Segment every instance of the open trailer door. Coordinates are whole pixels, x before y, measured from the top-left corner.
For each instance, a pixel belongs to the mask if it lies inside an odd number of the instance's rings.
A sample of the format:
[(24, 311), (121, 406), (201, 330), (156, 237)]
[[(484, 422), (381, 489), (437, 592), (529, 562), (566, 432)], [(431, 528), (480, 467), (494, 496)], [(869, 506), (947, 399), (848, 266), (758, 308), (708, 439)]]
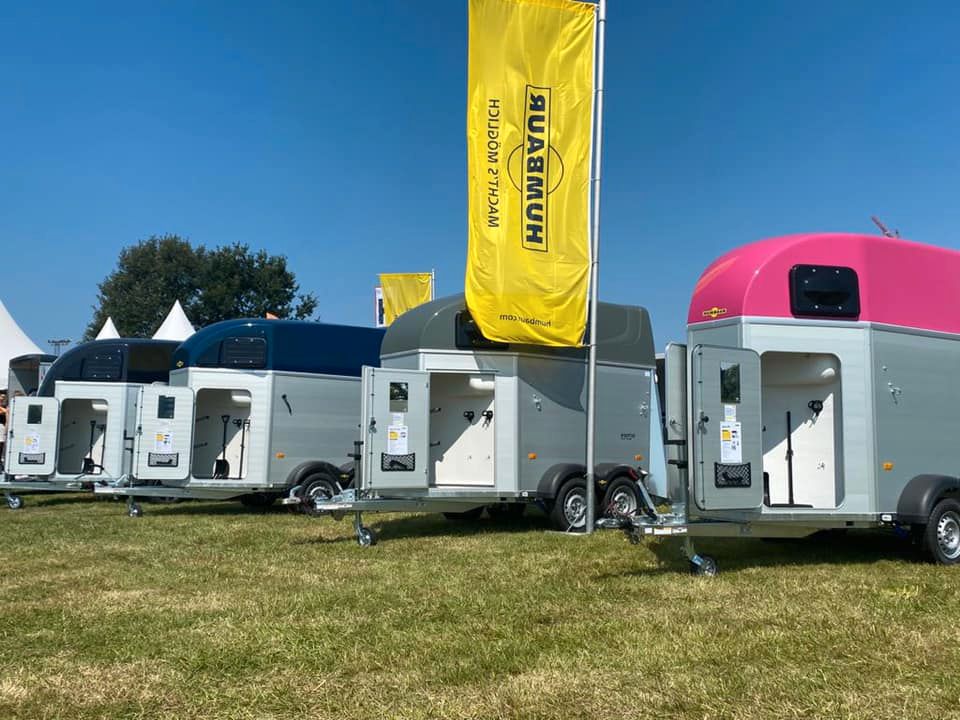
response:
[(763, 497), (762, 432), (760, 378), (760, 357), (753, 350), (697, 345), (691, 354), (693, 399), (691, 420), (695, 498), (697, 506), (703, 510), (754, 509), (761, 507)]
[(422, 371), (364, 367), (363, 382), (364, 408), (362, 426), (365, 430), (363, 480), (364, 487), (378, 491), (424, 489), (429, 486), (429, 430), (430, 404), (429, 373)]
[(50, 476), (54, 473), (56, 464), (59, 421), (59, 403), (56, 398), (19, 396), (13, 399), (10, 414), (5, 472), (12, 475)]
[(191, 388), (156, 385), (143, 386), (140, 393), (135, 448), (134, 474), (139, 480), (180, 481), (188, 479), (193, 438), (194, 395)]

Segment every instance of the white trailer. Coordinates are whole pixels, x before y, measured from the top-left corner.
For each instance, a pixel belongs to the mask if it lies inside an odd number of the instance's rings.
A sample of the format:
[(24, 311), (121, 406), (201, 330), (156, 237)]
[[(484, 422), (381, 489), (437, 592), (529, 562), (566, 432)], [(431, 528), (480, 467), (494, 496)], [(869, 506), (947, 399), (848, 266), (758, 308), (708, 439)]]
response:
[(135, 498), (150, 497), (238, 500), (249, 506), (264, 507), (295, 488), (298, 496), (333, 495), (352, 483), (354, 471), (348, 460), (359, 427), (361, 366), (377, 362), (383, 330), (300, 321), (244, 319), (220, 322), (203, 328), (181, 344), (174, 355), (169, 387), (153, 390), (140, 402), (132, 473), (122, 482), (95, 488), (97, 494), (127, 497), (130, 516), (143, 514)]
[[(48, 369), (34, 395), (14, 396), (6, 432), (4, 475), (0, 485), (11, 510), (23, 507), (22, 494), (45, 492), (89, 492), (96, 485), (121, 481), (131, 473), (133, 443), (136, 427), (138, 399), (147, 387), (166, 382), (176, 342), (134, 339), (112, 339), (83, 343), (64, 353)], [(43, 366), (40, 361), (35, 368), (16, 368), (18, 382), (30, 380)], [(11, 367), (11, 383), (15, 370)]]

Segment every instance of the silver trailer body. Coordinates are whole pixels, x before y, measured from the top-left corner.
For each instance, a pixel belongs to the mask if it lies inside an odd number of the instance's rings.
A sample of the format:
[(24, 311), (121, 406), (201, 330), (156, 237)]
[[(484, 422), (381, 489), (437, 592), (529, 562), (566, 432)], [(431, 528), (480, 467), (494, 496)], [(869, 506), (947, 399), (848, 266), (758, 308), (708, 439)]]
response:
[[(953, 379), (960, 359), (960, 323), (943, 307), (944, 292), (955, 287), (960, 253), (898, 240), (865, 236), (807, 235), (765, 241), (741, 248), (719, 259), (705, 271), (691, 301), (687, 345), (670, 345), (664, 357), (665, 438), (670, 452), (669, 513), (655, 512), (607, 525), (628, 524), (638, 535), (653, 532), (708, 535), (803, 536), (820, 530), (865, 527), (892, 527), (919, 539), (936, 562), (960, 563), (960, 456), (953, 417), (960, 392)], [(924, 277), (904, 278), (904, 268), (924, 268)]]
[[(352, 492), (317, 507), (323, 512), (410, 510), (460, 512), (491, 505), (539, 502), (548, 508), (567, 494), (570, 484), (583, 484), (586, 418), (586, 352), (582, 349), (495, 344), (482, 337), (466, 310), (462, 294), (429, 302), (399, 317), (384, 336), (380, 368), (363, 368), (363, 440), (361, 485)], [(602, 303), (599, 308), (597, 461), (598, 499), (617, 479), (629, 479), (632, 486), (639, 472), (665, 486), (665, 470), (654, 386), (655, 361), (649, 319), (644, 309)]]
[[(190, 368), (171, 372), (170, 388), (152, 404), (147, 402), (140, 420), (141, 437), (149, 439), (138, 447), (133, 484), (186, 490), (185, 497), (231, 498), (255, 492), (283, 491), (290, 487), (290, 475), (300, 464), (320, 458), (345, 463), (356, 437), (359, 418), (360, 378), (315, 375), (277, 371), (244, 371), (219, 368)], [(163, 403), (163, 398), (175, 399), (175, 407)], [(121, 494), (137, 494), (133, 487)], [(161, 489), (143, 495), (165, 493)]]
[(62, 354), (42, 376), (44, 355), (23, 367), (28, 373), (17, 380), (40, 381), (33, 388), (36, 395), (13, 398), (5, 452), (4, 475), (0, 488), (5, 493), (9, 507), (16, 509), (22, 506), (21, 492), (63, 492), (88, 491), (96, 486), (126, 482), (134, 469), (133, 462), (142, 394), (149, 388), (165, 387), (176, 342), (121, 338), (83, 343)]
[[(357, 438), (360, 415), (360, 369), (363, 363), (377, 360), (383, 331), (307, 322), (253, 319), (227, 321), (208, 326), (183, 343), (175, 353), (168, 387), (141, 403), (132, 471), (126, 483), (95, 488), (96, 494), (135, 497), (237, 499), (261, 507), (319, 473), (333, 485), (349, 485), (354, 471), (347, 464)], [(131, 500), (128, 512), (137, 516), (141, 509)]]

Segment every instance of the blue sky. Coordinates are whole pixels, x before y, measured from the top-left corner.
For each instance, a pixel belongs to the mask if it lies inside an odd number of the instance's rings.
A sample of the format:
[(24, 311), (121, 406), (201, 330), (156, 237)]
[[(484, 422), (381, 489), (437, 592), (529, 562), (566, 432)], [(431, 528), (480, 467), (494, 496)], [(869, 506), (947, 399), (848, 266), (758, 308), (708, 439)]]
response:
[[(462, 291), (466, 241), (466, 0), (354, 0), (347, 2), (3, 3), (0, 7), (0, 240), (8, 267), (0, 296), (28, 333), (43, 347), (50, 337), (78, 338), (91, 315), (98, 282), (113, 268), (119, 249), (151, 234), (176, 233), (210, 246), (239, 242), (287, 255), (303, 287), (319, 295), (321, 320), (369, 325), (376, 273), (436, 269), (439, 295)], [(600, 295), (607, 300), (646, 305), (652, 313), (658, 344), (681, 337), (689, 294), (701, 269), (724, 250), (761, 237), (799, 231), (872, 231), (871, 213), (914, 239), (960, 248), (959, 53), (956, 38), (960, 6), (944, 2), (704, 2), (609, 0)]]

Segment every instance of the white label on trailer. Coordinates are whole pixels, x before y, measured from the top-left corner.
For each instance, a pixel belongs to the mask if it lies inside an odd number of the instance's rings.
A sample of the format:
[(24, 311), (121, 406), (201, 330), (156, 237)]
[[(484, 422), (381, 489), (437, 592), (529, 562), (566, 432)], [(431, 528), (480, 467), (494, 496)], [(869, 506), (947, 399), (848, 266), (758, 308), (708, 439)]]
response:
[(154, 453), (169, 453), (173, 452), (172, 436), (172, 432), (169, 427), (164, 428), (160, 428), (155, 432)]
[(408, 427), (405, 425), (389, 425), (388, 430), (387, 455), (403, 455), (408, 454), (409, 450), (408, 441)]
[(405, 414), (401, 412), (397, 412), (395, 413), (391, 413), (391, 425), (396, 426), (401, 426), (405, 425)]
[(721, 462), (727, 464), (742, 464), (741, 423), (737, 422), (720, 422), (721, 446)]
[(27, 454), (32, 454), (41, 453), (39, 433), (35, 431), (28, 431), (24, 438), (24, 445), (23, 452)]
[(737, 406), (734, 404), (724, 404), (724, 421), (729, 422), (736, 422), (737, 418)]

